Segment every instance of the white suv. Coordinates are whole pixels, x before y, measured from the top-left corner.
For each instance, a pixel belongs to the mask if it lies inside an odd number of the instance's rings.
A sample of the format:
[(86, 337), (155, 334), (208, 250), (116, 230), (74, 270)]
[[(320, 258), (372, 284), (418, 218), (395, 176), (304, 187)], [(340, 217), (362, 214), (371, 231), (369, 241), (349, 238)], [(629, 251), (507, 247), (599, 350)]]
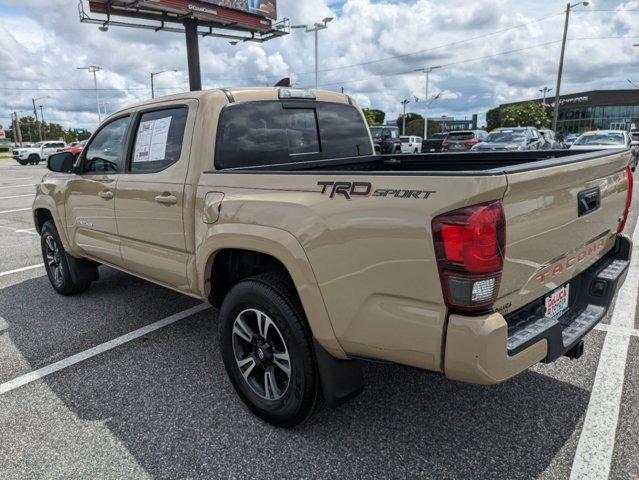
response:
[(402, 153), (406, 154), (413, 153), (417, 153), (421, 152), (422, 142), (422, 137), (414, 136), (400, 136), (401, 143), (401, 147)]
[(39, 142), (27, 148), (22, 148), (14, 149), (12, 153), (14, 159), (23, 166), (29, 164), (36, 165), (42, 161), (46, 161), (50, 155), (56, 153), (58, 149), (67, 147), (66, 143), (62, 141), (48, 141), (44, 142)]

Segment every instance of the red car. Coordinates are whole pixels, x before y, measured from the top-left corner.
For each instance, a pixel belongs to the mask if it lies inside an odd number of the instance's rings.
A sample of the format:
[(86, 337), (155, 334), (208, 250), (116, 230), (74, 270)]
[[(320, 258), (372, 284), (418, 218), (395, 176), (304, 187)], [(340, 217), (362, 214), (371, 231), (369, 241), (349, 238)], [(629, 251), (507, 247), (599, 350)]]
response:
[(60, 152), (70, 152), (76, 157), (82, 152), (87, 143), (87, 139), (83, 141), (79, 142), (76, 145), (63, 148), (57, 150), (58, 154)]

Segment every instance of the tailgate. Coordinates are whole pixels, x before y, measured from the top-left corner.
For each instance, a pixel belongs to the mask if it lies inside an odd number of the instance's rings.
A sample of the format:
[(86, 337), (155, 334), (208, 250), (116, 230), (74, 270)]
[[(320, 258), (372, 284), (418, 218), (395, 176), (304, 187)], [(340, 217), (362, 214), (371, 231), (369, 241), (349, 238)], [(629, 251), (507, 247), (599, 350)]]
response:
[(618, 227), (625, 208), (628, 185), (626, 169), (629, 159), (628, 152), (579, 155), (580, 161), (507, 174), (508, 187), (503, 200), (506, 219), (506, 255), (499, 298), (495, 305), (496, 310), (503, 314), (510, 313), (557, 288), (588, 268), (613, 247)]

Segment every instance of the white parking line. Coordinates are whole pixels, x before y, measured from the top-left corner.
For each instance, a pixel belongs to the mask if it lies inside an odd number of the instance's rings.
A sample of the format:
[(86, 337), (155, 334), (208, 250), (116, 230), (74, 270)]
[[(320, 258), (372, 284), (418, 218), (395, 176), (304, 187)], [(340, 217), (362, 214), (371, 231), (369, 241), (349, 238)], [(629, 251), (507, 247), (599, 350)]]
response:
[[(575, 480), (587, 479), (592, 480), (608, 480), (615, 443), (630, 339), (630, 335), (607, 335), (601, 352), (594, 382), (581, 434), (573, 462), (570, 479)], [(638, 223), (633, 234), (634, 250), (633, 257), (625, 283), (618, 293), (617, 299), (608, 329), (617, 329), (634, 330), (635, 315), (637, 306), (639, 283), (639, 259), (638, 255), (639, 227)]]
[(44, 264), (36, 264), (38, 265), (34, 265), (20, 268), (8, 271), (2, 272), (0, 272), (0, 277), (9, 275), (26, 271), (42, 267), (44, 267)]
[(25, 208), (15, 209), (10, 210), (0, 211), (0, 214), (5, 214), (19, 212), (31, 210), (33, 209), (30, 206), (29, 208)]
[(0, 197), (0, 200), (9, 199), (21, 198), (28, 197), (34, 197), (35, 195), (33, 192), (32, 194), (28, 194), (18, 195), (8, 196)]
[(598, 324), (593, 328), (596, 330), (602, 331), (619, 335), (626, 336), (630, 336), (639, 337), (639, 329), (631, 329), (623, 327), (606, 324)]
[(72, 366), (107, 351), (155, 331), (200, 312), (211, 307), (207, 304), (201, 304), (173, 315), (114, 339), (54, 363), (11, 380), (0, 385), (0, 395), (7, 393), (20, 387)]
[(35, 228), (33, 229), (19, 229), (14, 231), (17, 233), (22, 233), (39, 236), (39, 235), (35, 229)]
[(21, 187), (35, 187), (35, 184), (22, 184), (20, 185), (0, 185), (0, 189), (23, 188)]

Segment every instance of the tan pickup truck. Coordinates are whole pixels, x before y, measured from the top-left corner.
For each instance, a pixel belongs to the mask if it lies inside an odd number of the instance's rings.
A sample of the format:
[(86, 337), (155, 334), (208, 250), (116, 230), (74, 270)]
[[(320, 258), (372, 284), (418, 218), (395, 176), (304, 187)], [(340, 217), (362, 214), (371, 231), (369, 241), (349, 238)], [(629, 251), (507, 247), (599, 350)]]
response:
[(79, 294), (98, 278), (98, 265), (110, 266), (218, 306), (221, 353), (230, 379), (242, 400), (260, 417), (279, 426), (293, 426), (308, 418), (323, 400), (333, 407), (359, 393), (363, 387), (361, 361), (385, 361), (441, 373), (450, 379), (483, 384), (502, 382), (539, 362), (550, 362), (563, 355), (578, 359), (583, 351), (583, 338), (605, 314), (626, 274), (632, 243), (621, 234), (630, 207), (632, 179), (629, 150), (582, 152), (558, 151), (404, 155), (375, 155), (363, 114), (348, 96), (319, 91), (266, 88), (212, 90), (156, 99), (115, 113), (100, 126), (78, 159), (65, 152), (50, 157), (47, 174), (38, 186), (33, 213), (49, 278), (55, 290), (64, 295)]

